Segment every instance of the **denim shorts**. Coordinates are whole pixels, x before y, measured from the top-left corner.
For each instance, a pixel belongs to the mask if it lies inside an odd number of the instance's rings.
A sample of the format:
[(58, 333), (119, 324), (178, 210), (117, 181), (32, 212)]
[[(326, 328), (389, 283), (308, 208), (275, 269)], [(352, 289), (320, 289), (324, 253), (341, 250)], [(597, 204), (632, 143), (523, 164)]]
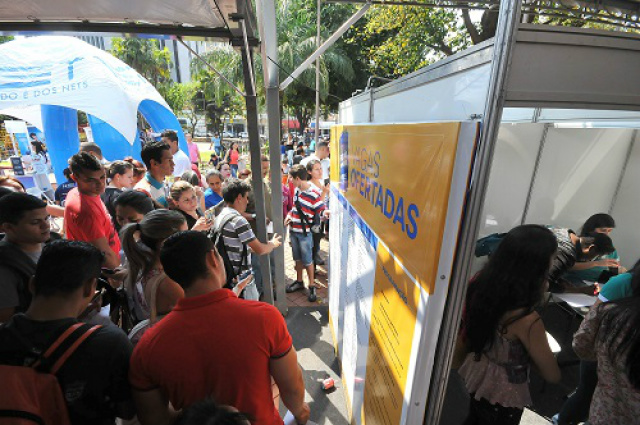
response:
[(292, 250), (293, 257), (294, 261), (300, 261), (305, 267), (313, 264), (313, 240), (311, 231), (306, 234), (291, 231), (290, 234)]

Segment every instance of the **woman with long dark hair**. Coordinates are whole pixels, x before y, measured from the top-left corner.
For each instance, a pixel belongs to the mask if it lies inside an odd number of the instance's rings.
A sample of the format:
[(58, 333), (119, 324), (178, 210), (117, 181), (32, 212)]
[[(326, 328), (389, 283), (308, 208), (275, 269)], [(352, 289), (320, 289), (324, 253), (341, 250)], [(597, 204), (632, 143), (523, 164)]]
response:
[(528, 383), (530, 364), (535, 364), (545, 380), (557, 383), (560, 379), (560, 370), (548, 344), (544, 326), (535, 308), (541, 303), (543, 294), (547, 287), (547, 275), (557, 248), (556, 239), (551, 231), (544, 227), (536, 225), (522, 225), (511, 230), (504, 238), (485, 266), (471, 282), (468, 289), (462, 327), (458, 344), (465, 347), (468, 353), (459, 371), (471, 396), (470, 410), (465, 425), (482, 424), (519, 424), (524, 407), (532, 404)]
[(630, 296), (613, 301), (596, 303), (588, 313), (574, 337), (573, 344), (574, 351), (583, 360), (597, 362), (597, 376), (598, 382), (592, 397), (588, 421), (592, 425), (623, 425), (637, 423), (640, 416), (640, 260), (627, 276), (622, 275), (609, 281), (604, 287), (611, 285), (611, 291), (605, 292), (610, 298), (618, 285), (622, 296), (630, 292)]

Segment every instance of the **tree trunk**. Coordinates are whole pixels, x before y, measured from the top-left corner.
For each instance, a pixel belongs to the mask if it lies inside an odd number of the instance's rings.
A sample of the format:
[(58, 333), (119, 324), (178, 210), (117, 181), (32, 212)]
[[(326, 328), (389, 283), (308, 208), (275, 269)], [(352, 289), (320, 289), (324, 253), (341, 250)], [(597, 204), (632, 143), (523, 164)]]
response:
[(467, 30), (474, 45), (480, 43), (482, 40), (477, 28), (472, 21), (470, 17), (469, 10), (467, 9), (462, 9), (462, 15), (465, 26)]

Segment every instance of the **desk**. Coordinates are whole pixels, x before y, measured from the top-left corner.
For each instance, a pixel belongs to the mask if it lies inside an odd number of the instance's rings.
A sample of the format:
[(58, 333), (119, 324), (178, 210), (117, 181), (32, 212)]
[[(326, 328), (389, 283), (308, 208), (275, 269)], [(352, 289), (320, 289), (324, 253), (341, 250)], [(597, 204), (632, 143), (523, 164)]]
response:
[(583, 317), (587, 314), (590, 308), (597, 300), (597, 296), (593, 296), (579, 293), (552, 293), (551, 296), (553, 301), (559, 304), (560, 307), (564, 308), (562, 304), (568, 305), (571, 309), (570, 313), (573, 313)]
[(574, 318), (580, 318), (581, 321), (588, 312), (590, 308), (597, 300), (597, 296), (593, 296), (579, 293), (551, 293), (549, 300), (557, 305), (561, 309), (569, 314), (569, 320), (566, 327), (564, 340), (568, 340), (571, 336), (571, 328)]

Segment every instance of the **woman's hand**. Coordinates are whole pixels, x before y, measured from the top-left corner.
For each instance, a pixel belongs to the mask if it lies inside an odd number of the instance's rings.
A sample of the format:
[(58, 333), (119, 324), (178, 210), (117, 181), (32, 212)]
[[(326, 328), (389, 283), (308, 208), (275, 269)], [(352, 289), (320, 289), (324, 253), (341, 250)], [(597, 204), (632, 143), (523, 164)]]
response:
[(208, 230), (212, 227), (213, 223), (213, 221), (209, 220), (204, 216), (203, 216), (199, 218), (191, 229), (191, 230), (196, 231), (203, 231), (203, 232)]

